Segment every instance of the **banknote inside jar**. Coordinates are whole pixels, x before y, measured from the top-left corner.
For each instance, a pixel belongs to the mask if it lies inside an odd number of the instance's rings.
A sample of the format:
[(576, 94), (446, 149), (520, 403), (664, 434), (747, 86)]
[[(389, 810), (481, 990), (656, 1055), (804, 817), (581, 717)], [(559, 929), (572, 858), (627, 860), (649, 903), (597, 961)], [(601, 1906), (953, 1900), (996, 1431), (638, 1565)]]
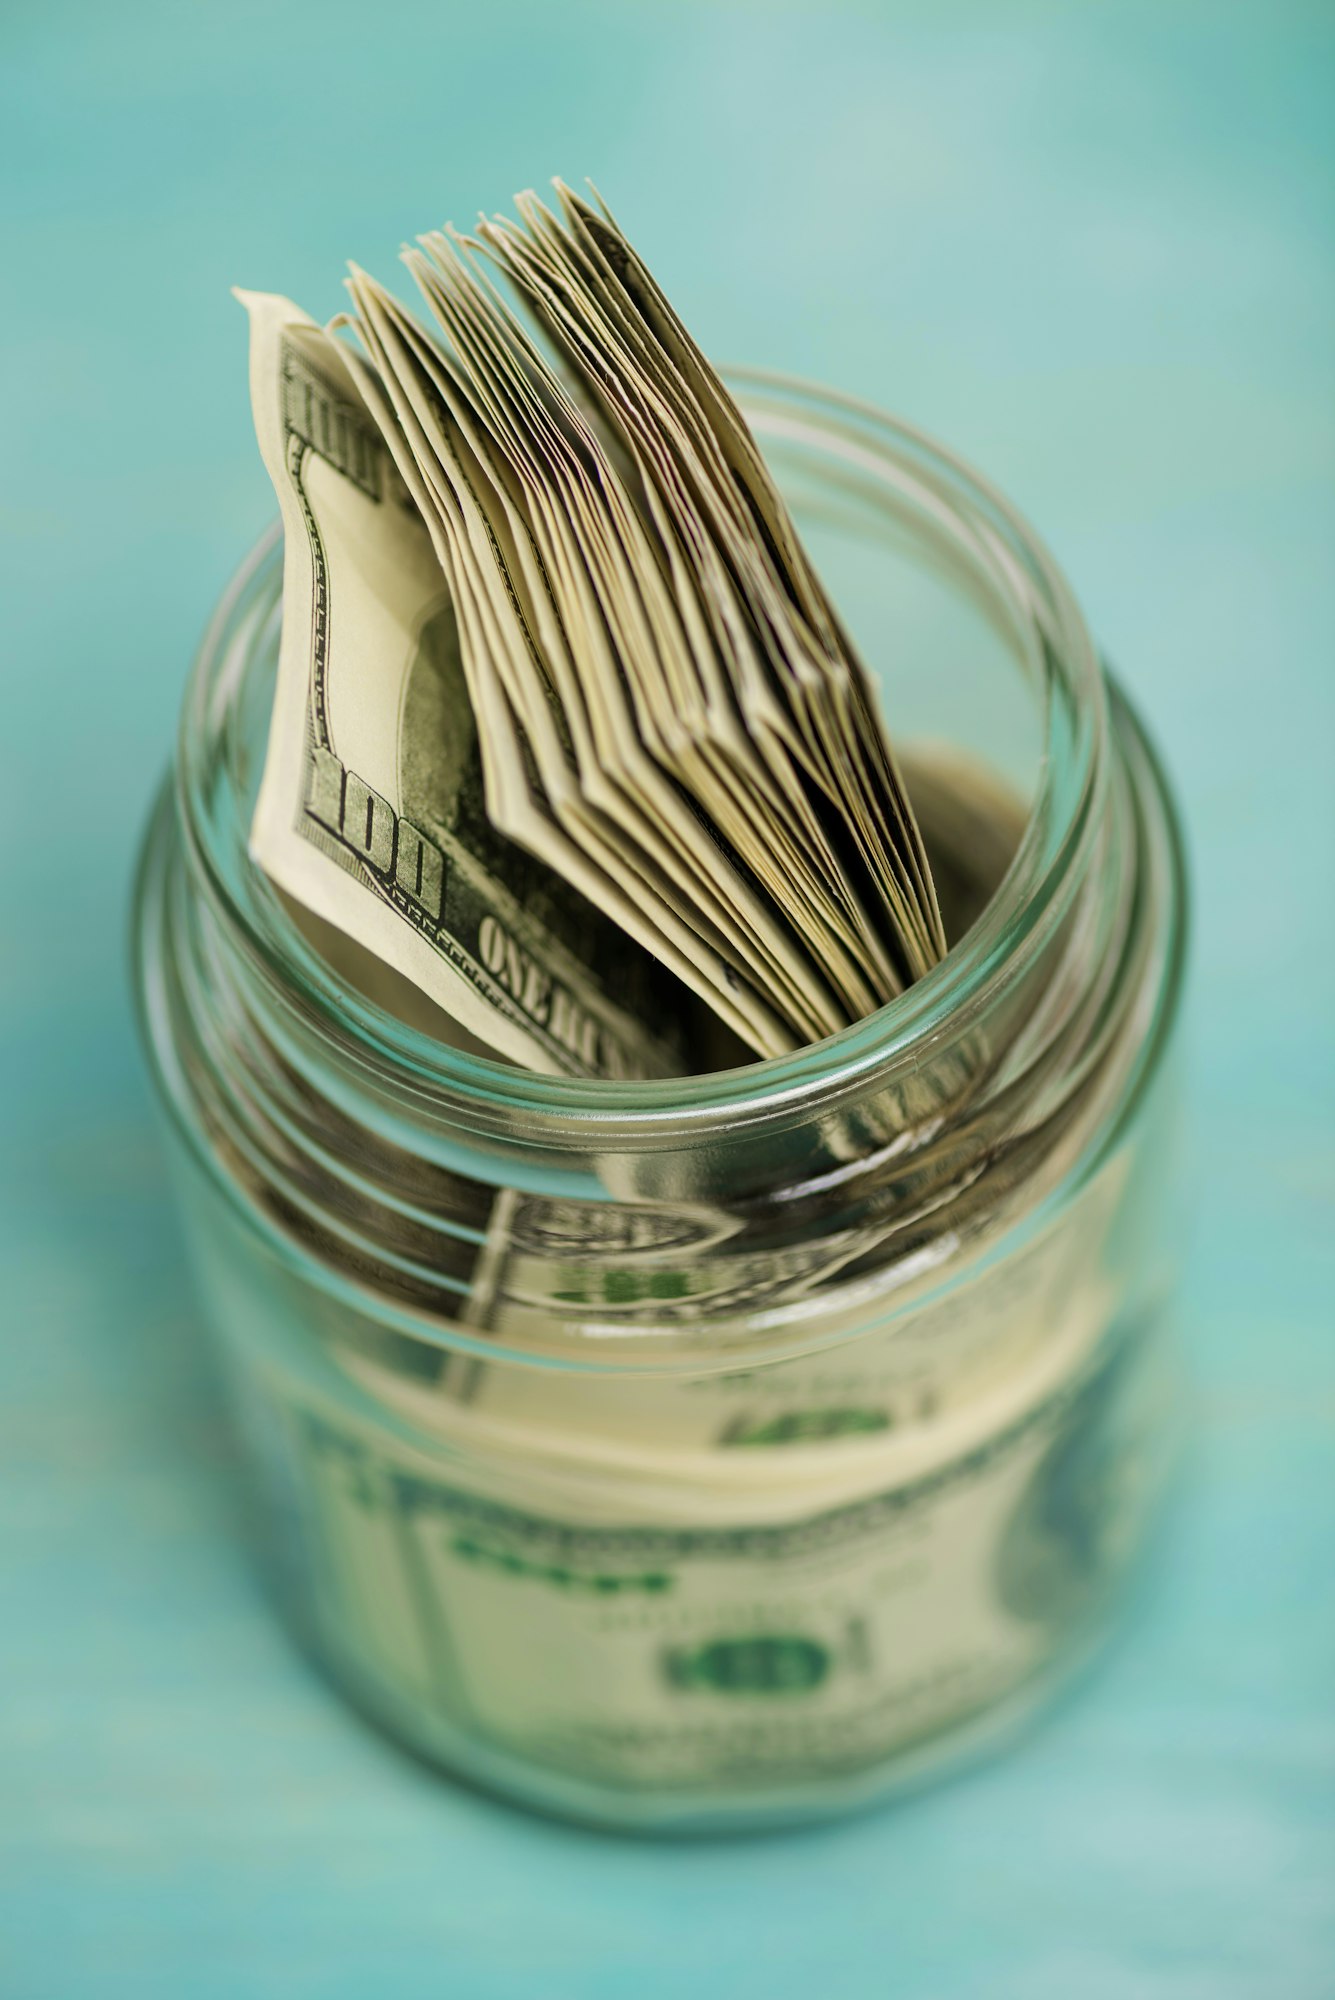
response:
[[(887, 1339), (854, 1339), (837, 1353), (756, 1370), (631, 1379), (515, 1367), (406, 1337), (344, 1303), (306, 1297), (295, 1308), (319, 1349), (294, 1368), (261, 1335), (285, 1302), (249, 1298), (232, 1364), (253, 1450), (302, 1539), (295, 1555), (317, 1596), (323, 1643), (358, 1690), (424, 1747), (468, 1768), (456, 1732), (588, 1783), (685, 1795), (845, 1776), (871, 1781), (881, 1762), (964, 1722), (1035, 1678), (1098, 1613), (1136, 1541), (1162, 1472), (1163, 1411), (1170, 1388), (1157, 1346), (1132, 1330), (1111, 1346), (1100, 1338), (1116, 1305), (1105, 1260), (1107, 1228), (1123, 1193), (1122, 1164), (1113, 1164), (1056, 1231), (946, 1304), (910, 1314)], [(523, 1242), (527, 1219), (512, 1196), (493, 1212), (493, 1248)], [(559, 1230), (555, 1204), (539, 1204), (527, 1223)], [(214, 1277), (225, 1296), (237, 1274), (220, 1265)]]
[[(516, 218), (480, 218), (476, 235), (434, 230), (403, 252), (427, 320), (354, 265), (346, 282), (352, 305), (323, 327), (279, 294), (238, 293), (249, 315), (252, 415), (284, 524), (284, 617), (267, 753), (248, 852), (281, 892), (421, 989), (463, 1038), (543, 1074), (625, 1079), (692, 1074), (805, 1049), (865, 1019), (939, 966), (951, 943), (913, 796), (899, 760), (908, 712), (875, 687), (840, 586), (831, 592), (747, 417), (604, 205), (556, 181), (556, 206), (519, 194)], [(979, 852), (958, 863), (949, 889), (961, 929), (1008, 812), (964, 761), (950, 775), (979, 796), (961, 799), (952, 835), (948, 765), (937, 755), (917, 787), (930, 793), (942, 846), (971, 824)], [(999, 567), (985, 528), (959, 530), (924, 484), (926, 539), (963, 566)], [(900, 654), (916, 642), (904, 623), (892, 636)], [(840, 470), (851, 498), (857, 455)]]
[[(1028, 805), (1017, 784), (976, 755), (938, 742), (909, 743), (901, 750), (900, 763), (923, 836), (940, 905), (948, 945), (953, 947), (967, 935), (998, 889), (1023, 834)], [(368, 999), (398, 1019), (450, 1047), (491, 1060), (504, 1060), (493, 1047), (474, 1035), (415, 983), (352, 937), (279, 890), (290, 919), (337, 974)], [(687, 1039), (697, 1071), (720, 1070), (754, 1060), (752, 1052), (705, 1004), (684, 995), (691, 1017)]]

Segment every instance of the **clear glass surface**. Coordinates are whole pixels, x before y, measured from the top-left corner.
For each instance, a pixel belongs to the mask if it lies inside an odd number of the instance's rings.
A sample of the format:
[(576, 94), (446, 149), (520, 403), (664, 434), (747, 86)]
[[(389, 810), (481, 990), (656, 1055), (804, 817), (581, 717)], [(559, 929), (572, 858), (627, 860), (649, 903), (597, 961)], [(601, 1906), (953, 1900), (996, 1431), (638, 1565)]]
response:
[(975, 474), (890, 419), (817, 389), (743, 376), (736, 388), (910, 757), (982, 761), (1025, 805), (1009, 865), (940, 967), (872, 1018), (793, 1057), (684, 1079), (619, 1084), (539, 1077), (426, 1033), (413, 1002), (287, 908), (245, 853), (277, 662), (282, 553), (270, 534), (239, 573), (210, 626), (187, 696), (175, 769), (147, 838), (134, 926), (145, 1039), (166, 1108), (202, 1284), (250, 1449), (263, 1552), (292, 1621), (360, 1702), (428, 1756), (535, 1805), (625, 1825), (699, 1829), (823, 1813), (878, 1793), (998, 1728), (1090, 1648), (1142, 1537), (1172, 1426), (1163, 1320), (1175, 1254), (1172, 1054), (1186, 935), (1181, 855), (1170, 799), (1137, 722), (1100, 666), (1068, 589), (1040, 543)]

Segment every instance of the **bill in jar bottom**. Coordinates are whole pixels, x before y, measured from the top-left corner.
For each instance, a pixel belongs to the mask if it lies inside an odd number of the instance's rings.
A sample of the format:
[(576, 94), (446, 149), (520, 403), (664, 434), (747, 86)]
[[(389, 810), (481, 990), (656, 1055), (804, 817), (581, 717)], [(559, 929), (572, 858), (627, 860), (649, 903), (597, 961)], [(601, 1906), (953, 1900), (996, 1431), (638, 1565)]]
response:
[(307, 1660), (334, 1691), (391, 1746), (475, 1792), (556, 1822), (580, 1824), (592, 1830), (651, 1838), (684, 1839), (776, 1833), (814, 1826), (901, 1801), (1007, 1753), (1061, 1710), (1127, 1636), (1133, 1636), (1136, 1603), (1148, 1590), (1160, 1538), (1155, 1532), (1098, 1612), (1038, 1669), (1006, 1695), (857, 1771), (823, 1781), (780, 1784), (735, 1800), (722, 1795), (712, 1800), (588, 1783), (486, 1745), (438, 1715), (428, 1717), (361, 1669), (352, 1654), (284, 1597), (278, 1606), (284, 1625)]
[(1120, 1633), (1133, 1631), (1138, 1602), (1149, 1594), (1182, 1453), (1183, 1382), (1177, 1344), (1161, 1325), (1157, 1337), (1160, 1363), (1171, 1380), (1169, 1401), (1135, 1543), (1078, 1615), (1062, 1623), (1043, 1659), (1021, 1678), (921, 1732), (844, 1769), (717, 1782), (711, 1791), (591, 1780), (482, 1739), (441, 1712), (397, 1693), (391, 1683), (367, 1669), (334, 1620), (321, 1616), (317, 1601), (295, 1589), (268, 1536), (258, 1538), (259, 1567), (288, 1631), (322, 1677), (393, 1744), (471, 1788), (549, 1818), (650, 1837), (690, 1837), (758, 1833), (817, 1824), (903, 1798), (1009, 1749), (1085, 1679)]

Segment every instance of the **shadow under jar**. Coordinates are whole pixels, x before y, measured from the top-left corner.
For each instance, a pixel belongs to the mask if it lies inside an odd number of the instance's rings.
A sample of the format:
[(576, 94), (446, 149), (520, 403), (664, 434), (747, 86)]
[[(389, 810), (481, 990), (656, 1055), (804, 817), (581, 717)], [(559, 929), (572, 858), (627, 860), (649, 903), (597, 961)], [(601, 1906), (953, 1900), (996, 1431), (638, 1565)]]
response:
[[(876, 411), (809, 387), (741, 374), (733, 382), (830, 592), (877, 679), (959, 935), (937, 969), (870, 1019), (792, 1056), (689, 1078), (629, 1083), (545, 1078), (449, 1045), (414, 1023), (414, 1010), (282, 901), (245, 852), (272, 699), (281, 612), (281, 546), (275, 530), (253, 551), (214, 616), (188, 690), (176, 764), (147, 834), (133, 925), (143, 1032), (170, 1130), (201, 1285), (247, 1444), (263, 1556), (289, 1618), (344, 1688), (402, 1740), (464, 1777), (558, 1814), (653, 1830), (756, 1826), (841, 1811), (997, 1734), (1038, 1702), (1105, 1630), (1164, 1466), (1174, 1398), (1163, 1320), (1175, 1262), (1173, 1043), (1184, 963), (1184, 886), (1179, 836), (1161, 772), (1050, 557), (999, 496), (944, 451)], [(951, 818), (951, 799), (1012, 801), (971, 836)]]

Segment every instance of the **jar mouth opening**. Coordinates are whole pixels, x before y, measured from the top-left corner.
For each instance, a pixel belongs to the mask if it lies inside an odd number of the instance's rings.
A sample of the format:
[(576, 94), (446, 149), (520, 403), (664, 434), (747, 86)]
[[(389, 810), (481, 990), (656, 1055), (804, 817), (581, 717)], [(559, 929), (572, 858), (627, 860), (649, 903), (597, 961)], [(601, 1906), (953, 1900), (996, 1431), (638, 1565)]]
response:
[(182, 715), (177, 772), (178, 809), (192, 866), (215, 913), (282, 1012), (295, 1015), (357, 1070), (411, 1089), (417, 1101), (447, 1117), (451, 1107), (483, 1102), (518, 1113), (629, 1133), (669, 1122), (737, 1123), (800, 1107), (913, 1065), (946, 1035), (958, 1032), (1037, 943), (1079, 869), (1097, 826), (1106, 776), (1107, 713), (1103, 674), (1089, 632), (1063, 574), (1038, 536), (984, 476), (926, 433), (854, 396), (780, 374), (735, 366), (723, 371), (764, 448), (767, 437), (795, 442), (874, 478), (951, 544), (1024, 651), (1036, 680), (1043, 739), (1022, 837), (1004, 876), (980, 917), (929, 973), (864, 1019), (795, 1052), (723, 1070), (632, 1081), (546, 1075), (452, 1047), (399, 1019), (344, 979), (303, 935), (246, 849), (233, 798), (230, 843), (209, 809), (219, 742), (257, 631), (236, 618), (282, 546), (276, 521), (245, 558), (219, 602), (202, 641)]

